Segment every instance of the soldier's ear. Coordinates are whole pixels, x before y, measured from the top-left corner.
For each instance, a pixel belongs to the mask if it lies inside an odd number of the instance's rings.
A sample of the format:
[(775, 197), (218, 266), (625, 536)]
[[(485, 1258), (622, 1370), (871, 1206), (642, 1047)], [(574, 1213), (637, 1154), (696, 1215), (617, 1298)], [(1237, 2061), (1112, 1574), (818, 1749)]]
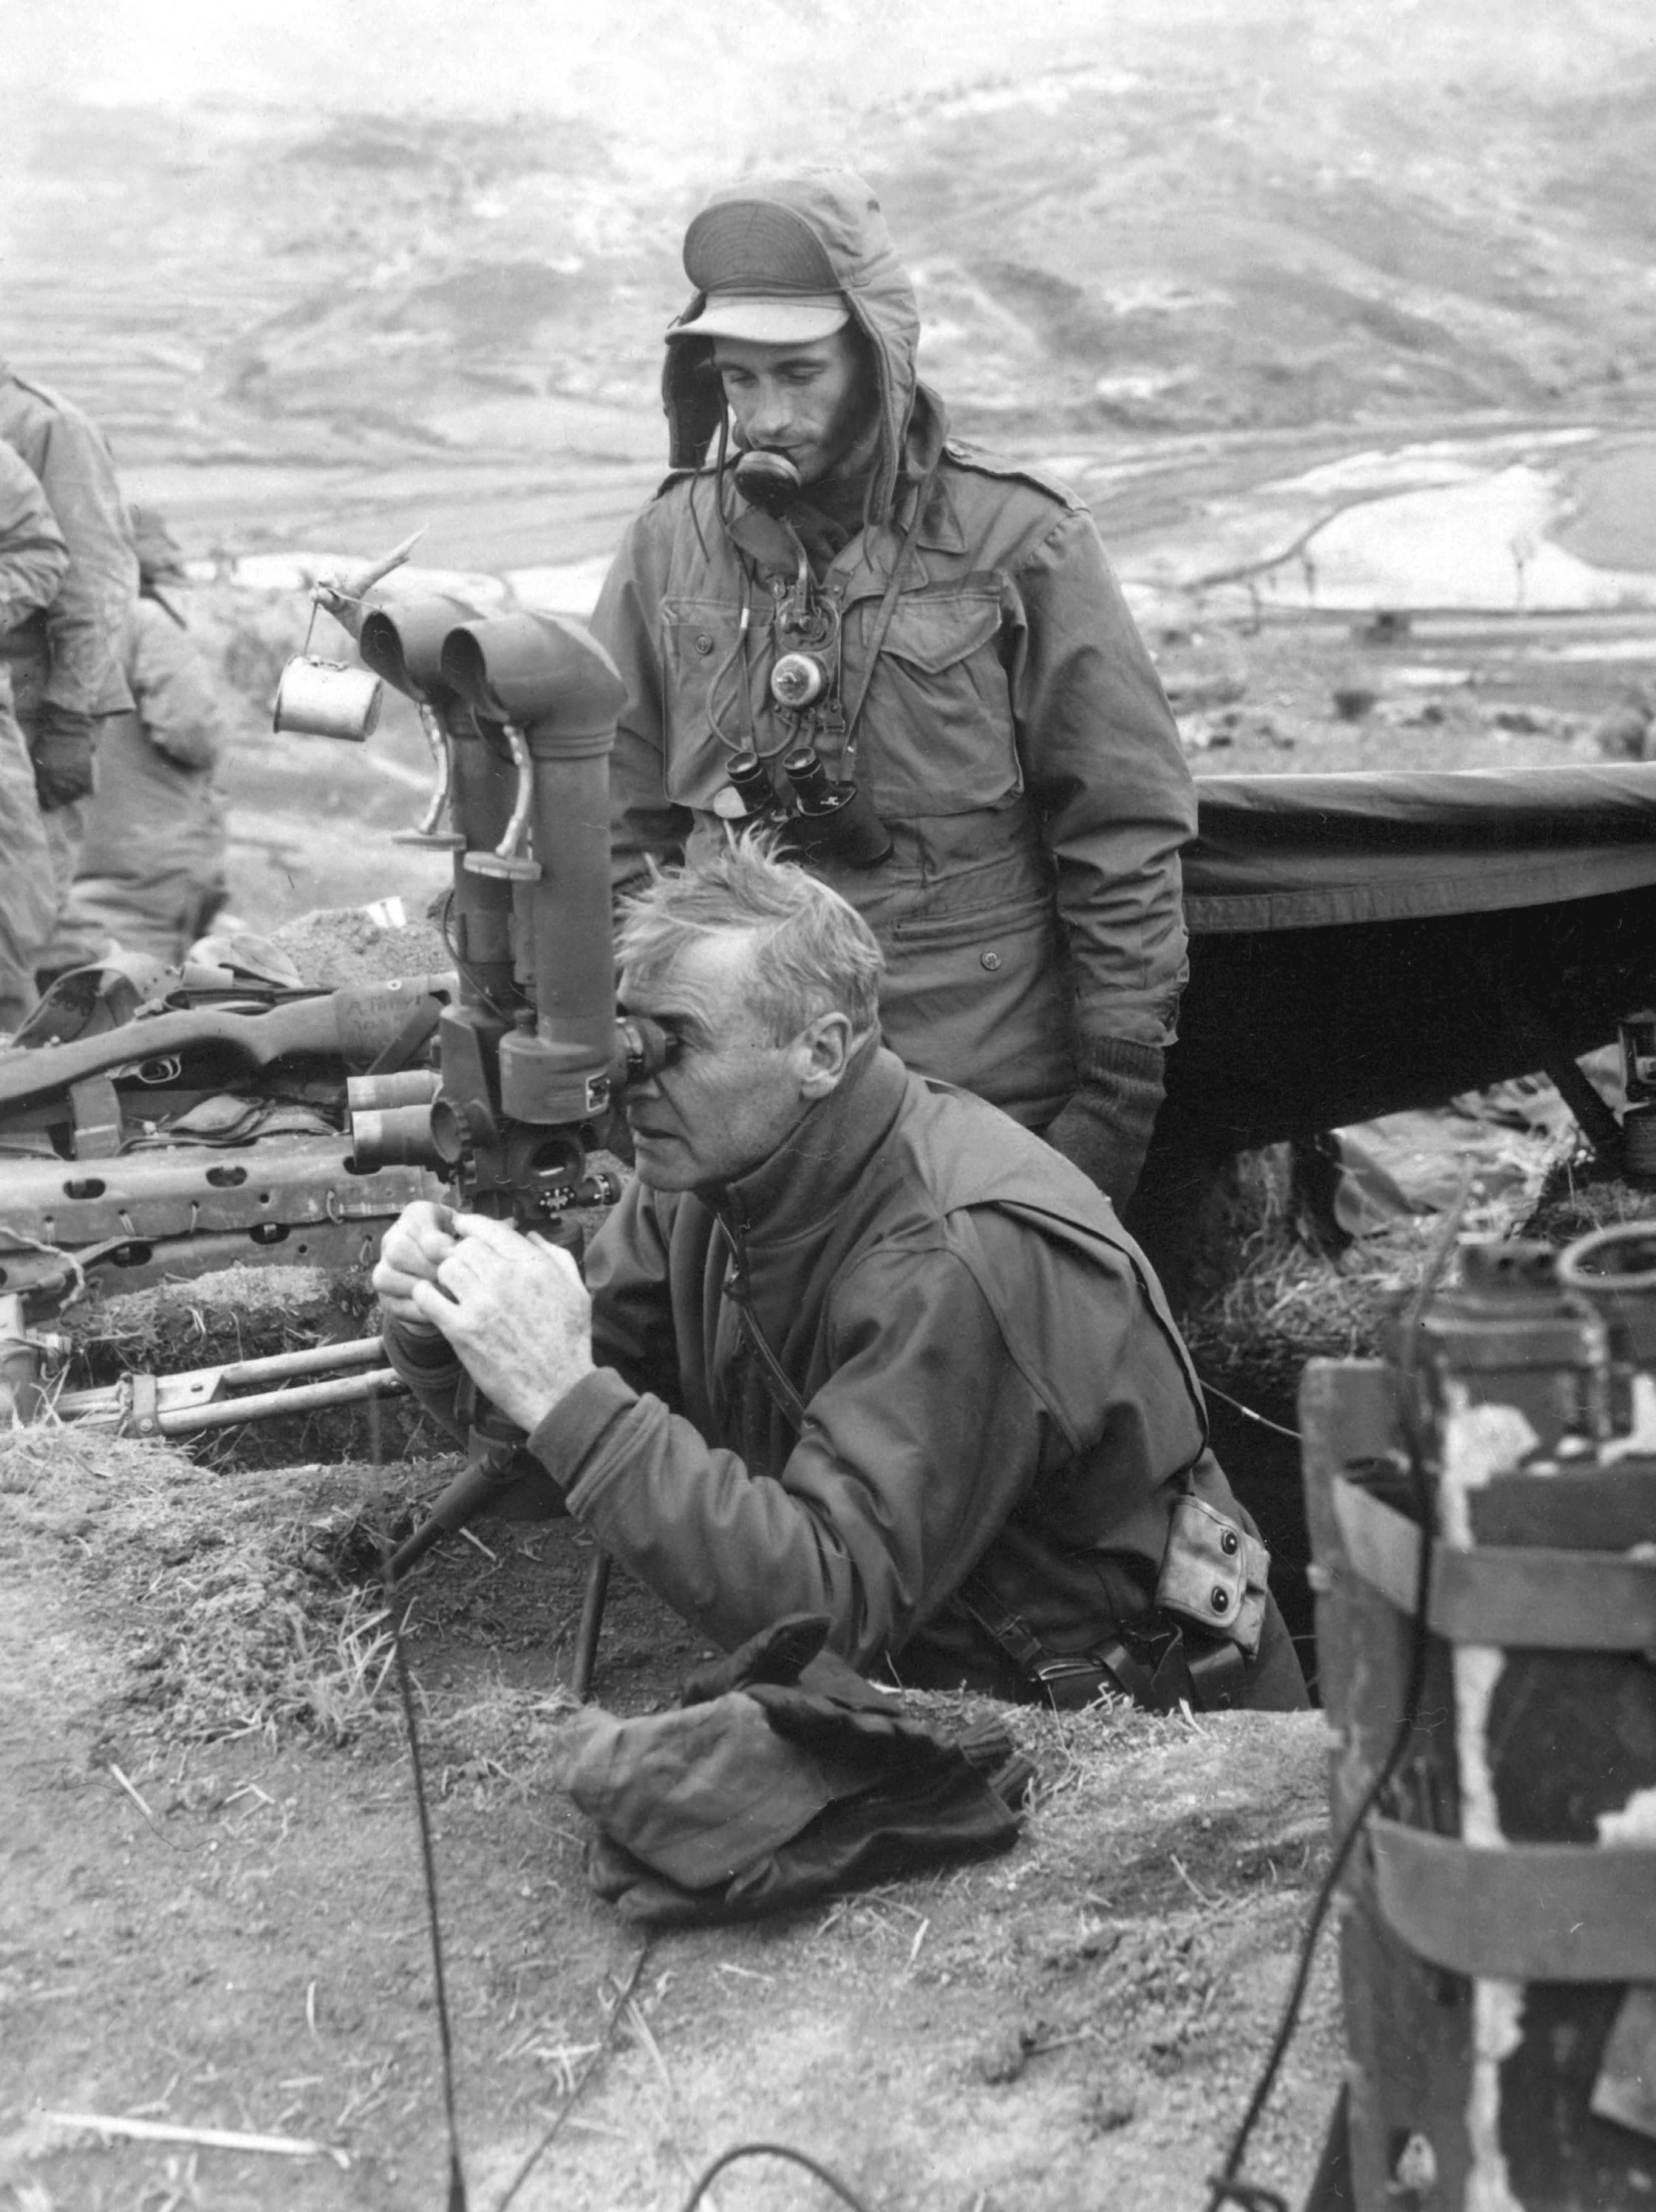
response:
[(836, 1010), (817, 1016), (802, 1029), (795, 1041), (800, 1063), (801, 1095), (810, 1099), (825, 1097), (837, 1086), (844, 1075), (851, 1056), (852, 1024), (849, 1014)]

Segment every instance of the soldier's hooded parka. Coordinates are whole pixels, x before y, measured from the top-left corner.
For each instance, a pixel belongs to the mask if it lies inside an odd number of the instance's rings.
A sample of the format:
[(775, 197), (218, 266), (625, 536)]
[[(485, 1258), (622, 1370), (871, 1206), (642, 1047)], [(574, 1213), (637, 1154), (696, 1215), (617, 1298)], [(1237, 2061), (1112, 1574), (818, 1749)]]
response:
[[(1029, 1127), (1043, 1127), (1072, 1096), (1100, 1049), (1166, 1047), (1186, 966), (1179, 850), (1194, 832), (1194, 795), (1165, 699), (1083, 505), (1060, 485), (953, 439), (942, 402), (916, 375), (917, 301), (865, 184), (842, 175), (766, 186), (805, 225), (875, 360), (880, 428), (863, 526), (825, 565), (819, 585), (843, 611), (841, 702), (863, 701), (852, 732), (854, 778), (868, 787), (895, 850), (873, 869), (813, 862), (873, 926), (888, 962), (881, 1005), (886, 1039), (913, 1067), (989, 1097)], [(615, 873), (621, 889), (641, 879), (648, 859), (689, 856), (723, 829), (716, 807), (733, 747), (771, 748), (781, 735), (769, 704), (774, 578), (794, 579), (766, 551), (744, 552), (740, 506), (724, 475), (703, 462), (725, 411), (707, 340), (670, 342), (664, 387), (676, 472), (630, 526), (593, 618), (628, 689), (613, 756)], [(912, 525), (900, 588), (873, 668), (869, 643)], [(819, 748), (836, 776), (845, 763), (832, 737)]]
[(36, 828), (45, 859), (31, 858), (28, 896), (8, 897), (9, 927), (19, 934), (16, 977), (7, 987), (15, 1019), (35, 1003), (32, 972), (42, 964), (77, 868), (94, 777), (93, 756), (103, 719), (133, 706), (120, 658), (126, 620), (138, 587), (137, 560), (111, 455), (100, 430), (80, 408), (0, 362), (0, 438), (37, 480), (68, 553), (68, 563), (50, 600), (0, 609), (0, 665), (31, 756), (38, 813)]
[(52, 708), (93, 719), (132, 708), (120, 657), (128, 614), (138, 590), (138, 561), (112, 459), (102, 433), (82, 409), (0, 361), (0, 438), (24, 460), (40, 484), (69, 551), (70, 564), (52, 600), (0, 623), (0, 658), (9, 663), (26, 729)]

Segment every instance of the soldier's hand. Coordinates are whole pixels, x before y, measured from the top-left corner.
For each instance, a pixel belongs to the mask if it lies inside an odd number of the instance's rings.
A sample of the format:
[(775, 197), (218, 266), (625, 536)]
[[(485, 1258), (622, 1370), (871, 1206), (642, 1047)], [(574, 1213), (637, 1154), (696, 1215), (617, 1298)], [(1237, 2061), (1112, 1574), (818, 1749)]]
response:
[(96, 726), (94, 717), (46, 703), (41, 707), (39, 724), (30, 746), (39, 803), (43, 812), (55, 811), (92, 795), (95, 785)]
[(1115, 1038), (1091, 1041), (1080, 1049), (1082, 1081), (1074, 1094), (1042, 1133), (1047, 1143), (1078, 1167), (1118, 1209), (1125, 1206), (1137, 1186), (1163, 1093), (1164, 1054), (1158, 1048)]
[(398, 1320), (426, 1331), (431, 1325), (414, 1302), (413, 1291), (416, 1284), (436, 1285), (442, 1263), (457, 1249), (456, 1216), (452, 1208), (424, 1200), (411, 1203), (386, 1232), (371, 1281), (383, 1307)]
[(420, 1317), (440, 1329), (481, 1390), (511, 1420), (531, 1433), (585, 1374), (592, 1372), (591, 1301), (575, 1262), (567, 1251), (483, 1217), (462, 1214), (453, 1218), (458, 1244), (438, 1268), (435, 1284), (417, 1280), (409, 1295)]

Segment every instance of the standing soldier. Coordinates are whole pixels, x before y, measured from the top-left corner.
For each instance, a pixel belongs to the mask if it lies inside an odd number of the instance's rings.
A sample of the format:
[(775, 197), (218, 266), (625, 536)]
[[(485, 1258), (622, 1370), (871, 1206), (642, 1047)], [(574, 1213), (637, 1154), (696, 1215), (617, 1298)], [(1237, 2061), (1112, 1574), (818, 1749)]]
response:
[(38, 805), (52, 866), (53, 899), (34, 952), (37, 964), (44, 956), (77, 869), (100, 732), (108, 716), (130, 710), (133, 702), (120, 664), (127, 615), (138, 589), (137, 563), (111, 456), (101, 432), (82, 410), (0, 362), (0, 440), (22, 458), (39, 482), (69, 553), (69, 567), (51, 604), (9, 624), (0, 637), (0, 657), (9, 667), (16, 708), (32, 757)]
[(140, 596), (128, 613), (123, 669), (135, 702), (134, 711), (109, 718), (98, 747), (98, 790), (90, 805), (80, 867), (45, 966), (54, 972), (102, 957), (114, 948), (150, 953), (171, 964), (179, 962), (225, 902), (225, 825), (214, 773), (226, 737), (223, 711), (203, 655), (187, 630), (176, 596), (187, 581), (180, 549), (160, 515), (136, 505), (129, 510), (140, 569)]
[(639, 886), (651, 860), (701, 855), (725, 824), (801, 796), (790, 827), (801, 853), (871, 923), (889, 967), (881, 1007), (888, 1042), (917, 1070), (976, 1091), (1046, 1137), (1120, 1206), (1133, 1191), (1150, 1135), (1186, 965), (1179, 849), (1194, 834), (1195, 798), (1168, 707), (1084, 506), (1058, 483), (951, 437), (943, 402), (916, 377), (917, 301), (868, 184), (846, 173), (741, 185), (718, 193), (689, 224), (683, 254), (694, 297), (667, 334), (663, 390), (675, 473), (630, 526), (593, 618), (628, 689), (613, 760), (617, 889)]
[[(34, 956), (45, 933), (50, 930), (54, 902), (51, 866), (27, 743), (14, 711), (9, 670), (0, 657), (0, 1038), (11, 1035), (35, 1004)], [(69, 553), (36, 477), (11, 448), (0, 442), (0, 634), (11, 635), (55, 599), (69, 565)]]

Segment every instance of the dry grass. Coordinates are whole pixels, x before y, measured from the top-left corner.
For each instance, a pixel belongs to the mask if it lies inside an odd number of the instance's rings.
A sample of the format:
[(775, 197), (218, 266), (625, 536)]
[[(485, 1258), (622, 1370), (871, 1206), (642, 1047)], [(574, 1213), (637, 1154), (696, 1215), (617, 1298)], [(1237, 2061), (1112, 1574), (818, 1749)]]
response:
[(1381, 1326), (1416, 1288), (1441, 1226), (1436, 1217), (1406, 1218), (1332, 1256), (1308, 1247), (1296, 1222), (1286, 1146), (1241, 1156), (1214, 1235), (1219, 1255), (1207, 1265), (1198, 1290), (1180, 1323), (1203, 1379), (1253, 1395), (1292, 1399), (1303, 1364), (1310, 1358), (1372, 1356), (1379, 1350)]
[(76, 1466), (84, 1478), (95, 1478), (97, 1471), (84, 1449), (78, 1447), (72, 1431), (50, 1418), (32, 1426), (15, 1425), (8, 1431), (0, 1431), (0, 1495), (32, 1500), (48, 1488), (66, 1465)]
[(1530, 1219), (1524, 1224), (1523, 1233), (1560, 1246), (1598, 1230), (1633, 1221), (1646, 1221), (1656, 1214), (1656, 1190), (1593, 1174), (1590, 1162), (1566, 1161), (1548, 1181)]
[(204, 1742), (256, 1734), (273, 1743), (284, 1729), (299, 1727), (330, 1745), (348, 1744), (391, 1707), (383, 1693), (394, 1656), (387, 1616), (371, 1597), (361, 1592), (337, 1593), (326, 1603), (307, 1593), (304, 1602), (272, 1590), (259, 1561), (234, 1557), (201, 1578), (182, 1577), (161, 1606), (166, 1626), (132, 1660), (154, 1683), (152, 1698), (161, 1705), (167, 1734), (175, 1740)]
[[(1385, 1322), (1408, 1304), (1445, 1231), (1447, 1215), (1432, 1212), (1398, 1219), (1365, 1234), (1336, 1256), (1308, 1243), (1298, 1212), (1286, 1145), (1239, 1157), (1233, 1178), (1217, 1203), (1196, 1291), (1180, 1322), (1203, 1379), (1252, 1401), (1270, 1397), (1291, 1405), (1306, 1360), (1379, 1356)], [(1479, 1236), (1534, 1236), (1559, 1245), (1590, 1230), (1647, 1213), (1656, 1199), (1615, 1180), (1593, 1178), (1581, 1152), (1567, 1153), (1550, 1168), (1537, 1198), (1535, 1177), (1497, 1184), (1491, 1197), (1473, 1180), (1459, 1232)], [(1478, 1164), (1502, 1161), (1499, 1131), (1481, 1137)], [(1534, 1170), (1534, 1145), (1521, 1163)]]
[(297, 1563), (310, 1537), (298, 1482), (287, 1514), (253, 1491), (216, 1481), (171, 1446), (86, 1434), (49, 1420), (0, 1437), (0, 1515), (26, 1540), (62, 1546), (120, 1645), (133, 1704), (151, 1709), (153, 1726), (173, 1740), (202, 1742), (298, 1728), (331, 1745), (349, 1741), (391, 1708), (388, 1678), (393, 1647), (378, 1593), (305, 1573)]

